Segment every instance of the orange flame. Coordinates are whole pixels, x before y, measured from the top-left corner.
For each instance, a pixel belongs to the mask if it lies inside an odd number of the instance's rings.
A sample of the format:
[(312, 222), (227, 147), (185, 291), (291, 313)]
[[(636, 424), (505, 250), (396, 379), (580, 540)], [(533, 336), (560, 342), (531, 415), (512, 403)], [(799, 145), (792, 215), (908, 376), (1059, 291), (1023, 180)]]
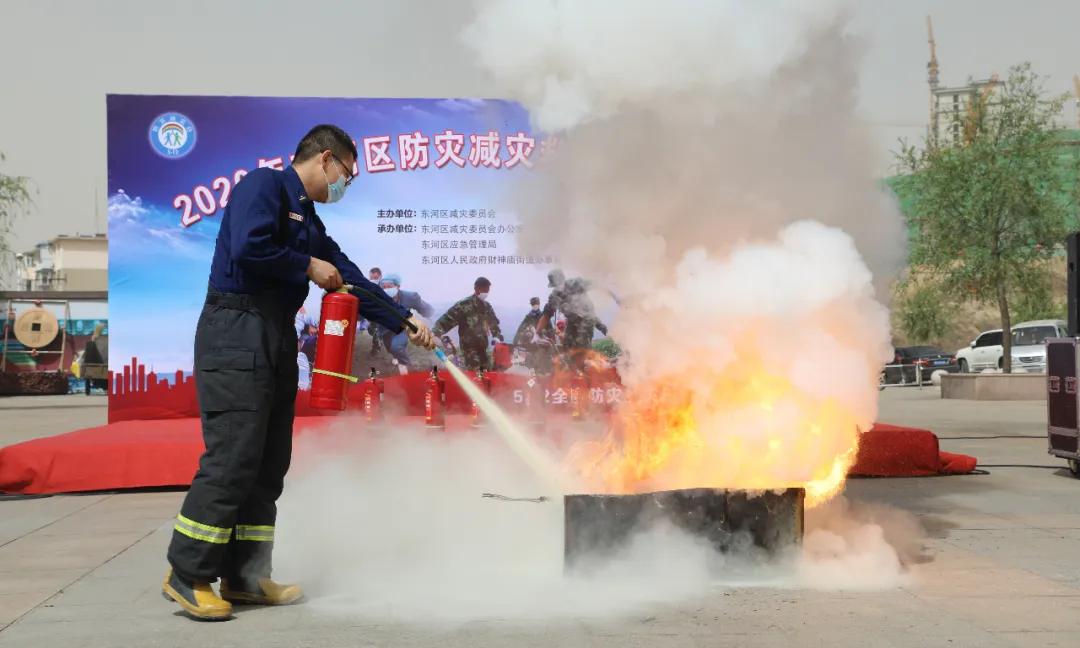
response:
[(648, 492), (652, 490), (709, 487), (763, 490), (792, 487), (805, 487), (808, 507), (819, 504), (839, 493), (857, 451), (859, 418), (834, 399), (818, 397), (798, 388), (788, 377), (768, 370), (764, 364), (741, 358), (724, 370), (700, 369), (681, 375), (666, 375), (630, 388), (615, 417), (614, 425), (603, 439), (578, 443), (568, 455), (569, 462), (591, 487), (614, 493)]

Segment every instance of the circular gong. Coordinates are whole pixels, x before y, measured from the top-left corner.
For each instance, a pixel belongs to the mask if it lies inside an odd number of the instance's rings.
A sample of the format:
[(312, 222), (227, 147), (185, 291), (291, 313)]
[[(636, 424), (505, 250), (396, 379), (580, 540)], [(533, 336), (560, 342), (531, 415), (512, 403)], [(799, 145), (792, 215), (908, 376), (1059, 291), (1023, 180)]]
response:
[(55, 340), (59, 332), (59, 324), (57, 318), (50, 312), (42, 308), (34, 308), (25, 312), (16, 319), (15, 326), (15, 336), (18, 341), (27, 347), (33, 349), (39, 349), (47, 346)]

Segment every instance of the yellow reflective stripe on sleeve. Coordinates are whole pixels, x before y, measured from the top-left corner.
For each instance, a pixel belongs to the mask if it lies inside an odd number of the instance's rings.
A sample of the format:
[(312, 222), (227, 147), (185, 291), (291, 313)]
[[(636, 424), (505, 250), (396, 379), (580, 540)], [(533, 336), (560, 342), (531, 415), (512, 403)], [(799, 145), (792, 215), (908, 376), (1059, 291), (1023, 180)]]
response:
[(236, 540), (241, 541), (274, 542), (274, 527), (266, 525), (237, 525), (236, 530)]
[(173, 527), (177, 532), (194, 539), (217, 544), (225, 544), (229, 542), (232, 530), (219, 527), (215, 527), (196, 522), (182, 515), (178, 514), (176, 523)]

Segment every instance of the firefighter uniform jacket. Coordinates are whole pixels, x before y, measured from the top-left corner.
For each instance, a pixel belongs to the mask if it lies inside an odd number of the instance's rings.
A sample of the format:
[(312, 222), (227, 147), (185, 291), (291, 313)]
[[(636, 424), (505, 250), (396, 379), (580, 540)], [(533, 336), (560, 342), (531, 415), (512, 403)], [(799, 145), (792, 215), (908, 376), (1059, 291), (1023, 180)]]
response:
[(283, 309), (296, 313), (308, 295), (309, 282), (306, 272), (312, 256), (328, 262), (337, 268), (345, 282), (378, 295), (382, 302), (375, 302), (372, 297), (359, 292), (361, 315), (396, 333), (404, 329), (403, 321), (387, 309), (396, 309), (402, 317), (409, 317), (408, 309), (398, 306), (351, 261), (327, 233), (295, 170), (290, 166), (283, 171), (262, 168), (249, 172), (233, 191), (221, 222), (209, 278), (209, 290), (224, 293), (257, 294), (270, 289), (281, 297)]

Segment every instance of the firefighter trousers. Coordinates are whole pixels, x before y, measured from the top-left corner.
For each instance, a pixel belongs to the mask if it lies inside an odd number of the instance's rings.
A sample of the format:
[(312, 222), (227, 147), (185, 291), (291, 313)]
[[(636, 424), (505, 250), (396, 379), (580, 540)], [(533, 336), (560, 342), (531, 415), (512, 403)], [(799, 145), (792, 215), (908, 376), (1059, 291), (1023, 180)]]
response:
[(277, 502), (291, 458), (293, 418), (298, 378), (298, 346), (293, 317), (274, 295), (241, 295), (209, 292), (198, 323), (195, 336), (194, 377), (200, 410), (205, 450), (190, 489), (178, 514), (167, 557), (177, 574), (193, 582), (212, 582), (222, 576), (240, 582), (252, 582), (257, 578), (270, 576)]

